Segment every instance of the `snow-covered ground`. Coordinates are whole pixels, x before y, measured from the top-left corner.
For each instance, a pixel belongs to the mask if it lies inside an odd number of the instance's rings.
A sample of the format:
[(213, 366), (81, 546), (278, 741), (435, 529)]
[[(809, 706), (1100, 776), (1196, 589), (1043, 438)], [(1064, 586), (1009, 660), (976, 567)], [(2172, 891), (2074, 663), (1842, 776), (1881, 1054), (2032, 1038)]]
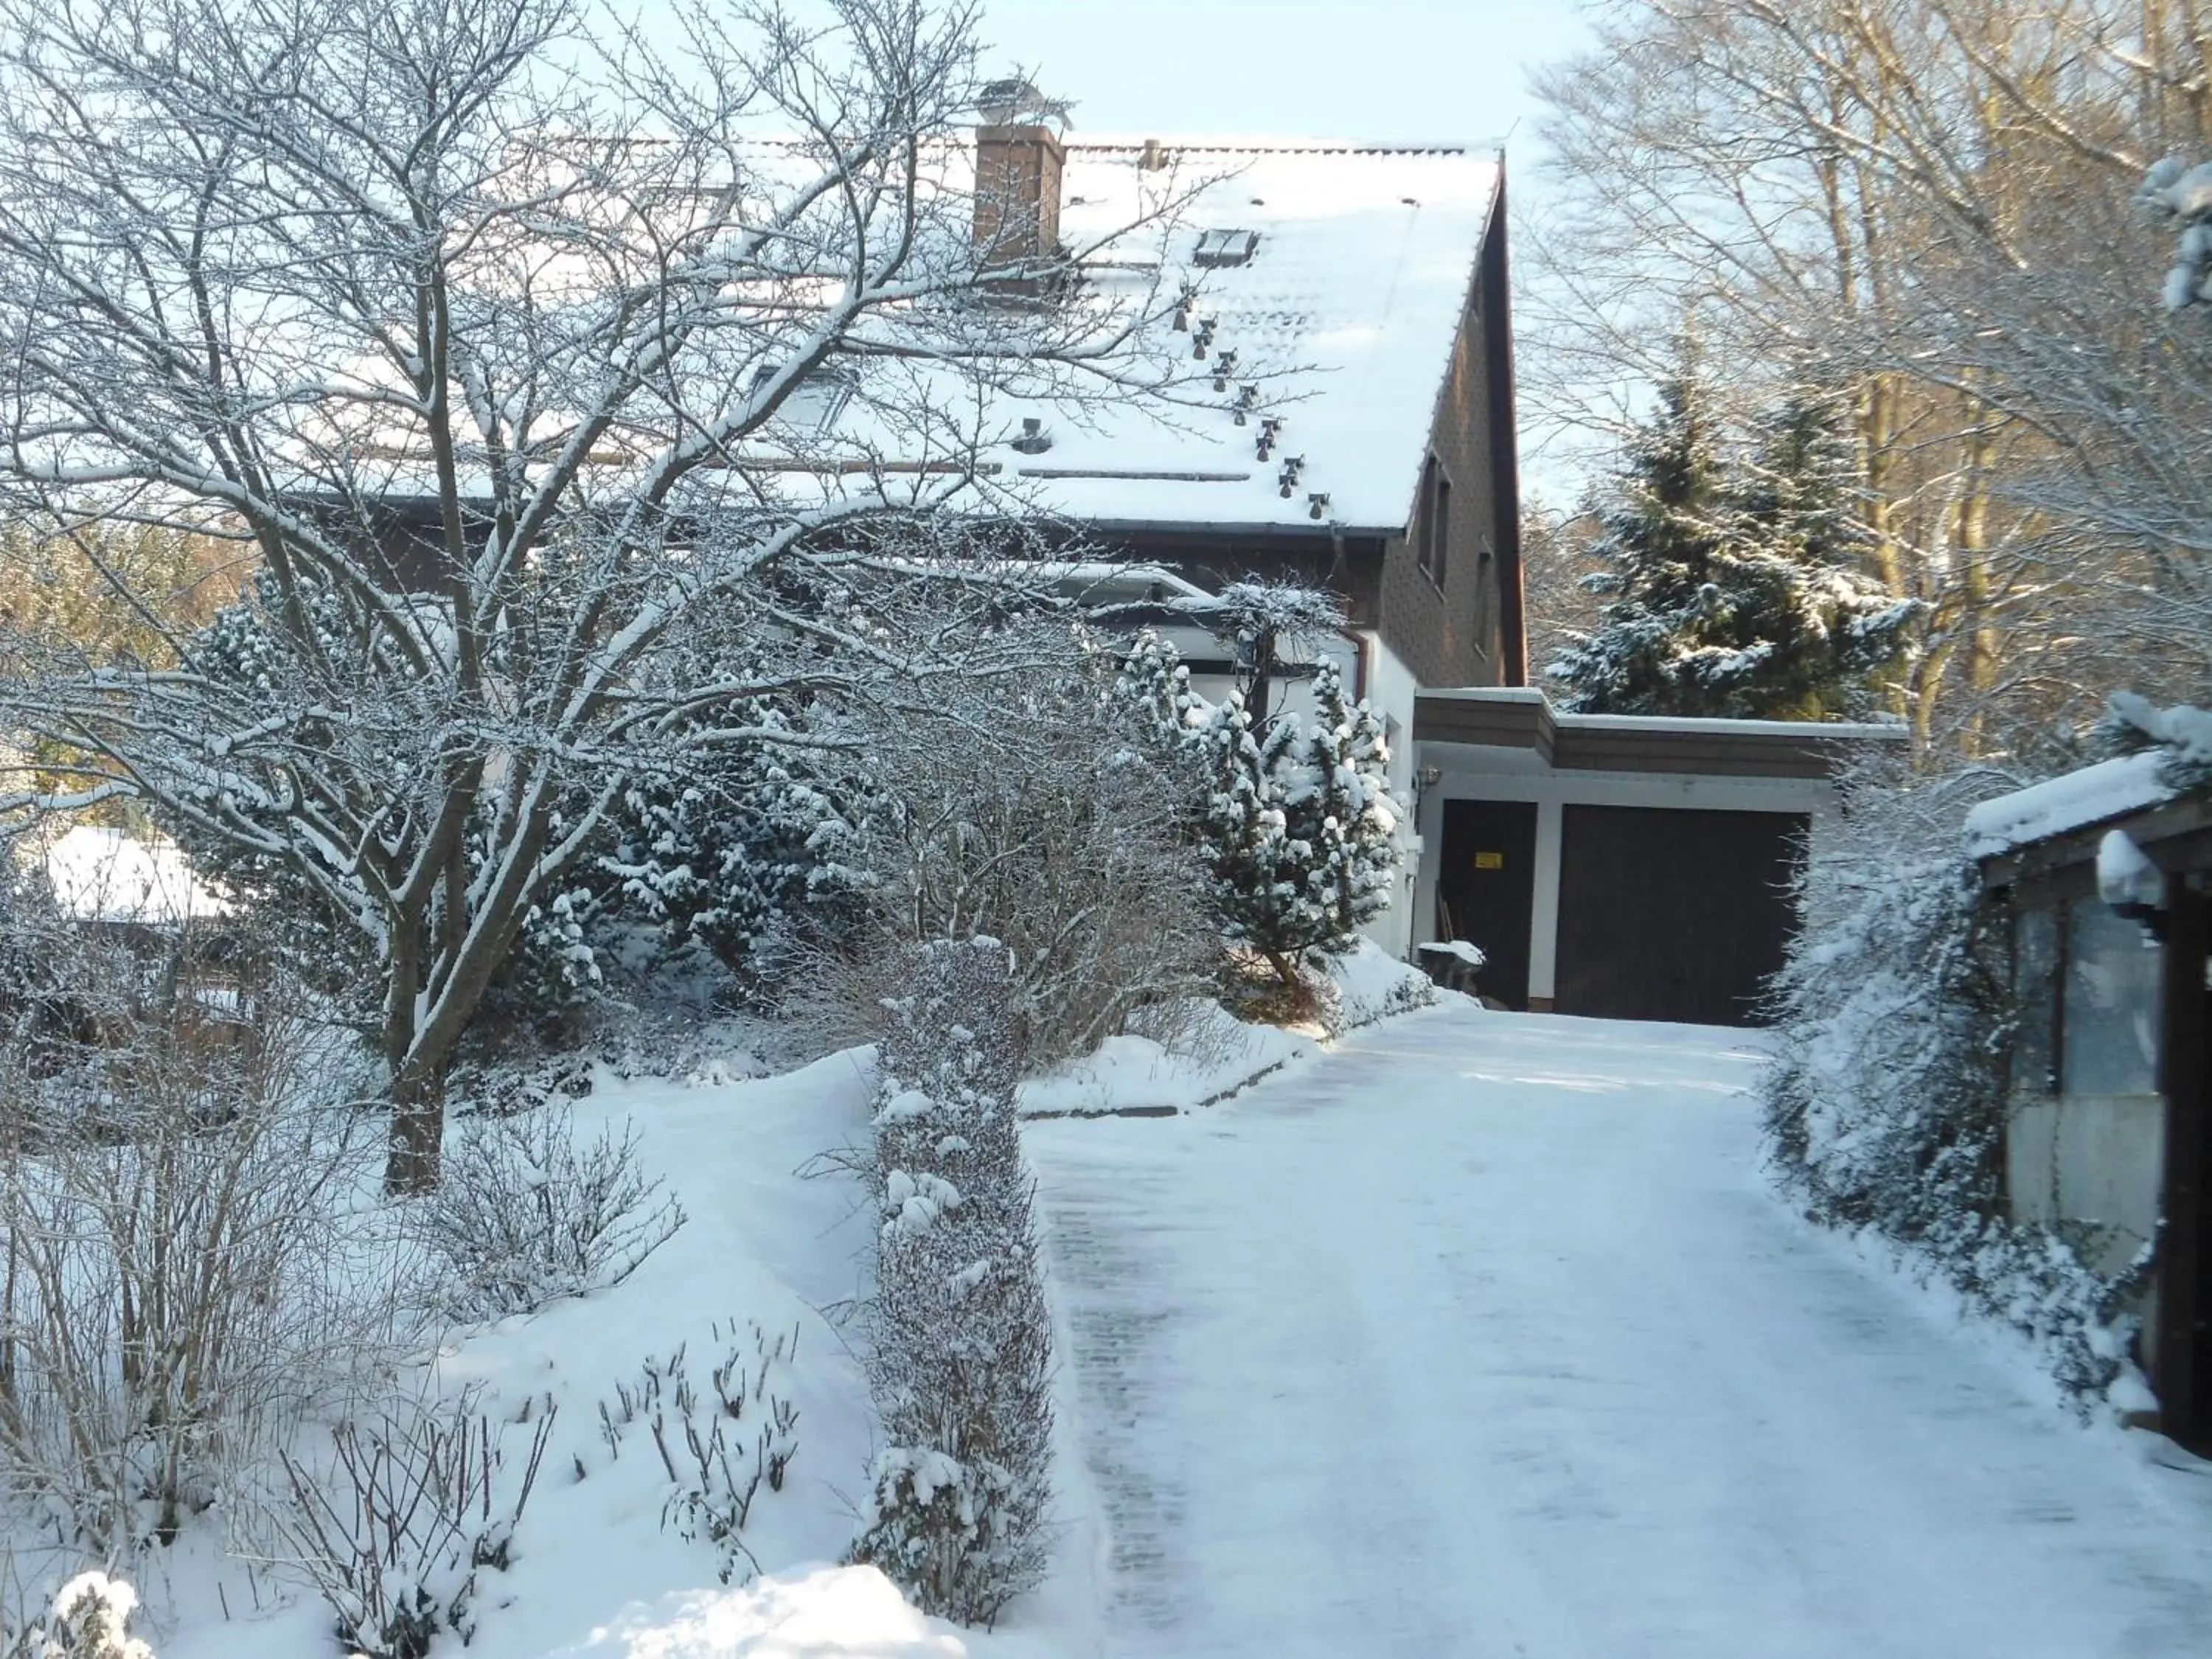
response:
[[(540, 1487), (515, 1535), (513, 1570), (487, 1576), (471, 1659), (1289, 1659), (1401, 1655), (1600, 1659), (2153, 1658), (2212, 1653), (2212, 1468), (2066, 1416), (2007, 1352), (1777, 1206), (1753, 1170), (1753, 1048), (1735, 1033), (1486, 1013), (1451, 997), (1298, 1055), (1224, 1103), (1164, 1118), (1066, 1119), (1030, 1124), (1062, 1342), (1060, 1529), (1055, 1578), (987, 1635), (922, 1620), (872, 1570), (831, 1566), (852, 1539), (871, 1444), (866, 1393), (833, 1310), (856, 1290), (873, 1222), (849, 1176), (799, 1177), (802, 1164), (864, 1133), (871, 1093), (865, 1052), (750, 1081), (711, 1063), (671, 1082), (612, 1079), (575, 1108), (580, 1130), (632, 1119), (691, 1221), (628, 1283), (463, 1337), (439, 1360), (441, 1386), (477, 1385), (495, 1418), (550, 1394), (562, 1409)], [(799, 1334), (799, 1358), (779, 1382), (800, 1411), (788, 1486), (763, 1498), (745, 1534), (764, 1577), (722, 1589), (713, 1550), (663, 1528), (665, 1478), (635, 1432), (611, 1455), (597, 1414), (645, 1358), (686, 1344), (702, 1371), (744, 1321)], [(144, 1579), (162, 1659), (295, 1659), (336, 1651), (312, 1601), (273, 1613), (285, 1575), (210, 1568), (203, 1540)], [(1100, 1067), (1097, 1101), (1111, 1109), (1182, 1075), (1149, 1061)]]
[(1730, 1032), (1471, 1012), (1452, 1003), (1378, 1026), (1206, 1113), (1157, 1121), (1109, 1119), (1032, 1125), (1056, 1290), (1070, 1333), (1068, 1427), (1085, 1454), (1106, 1655), (1152, 1659), (1456, 1655), (1584, 1659), (1913, 1659), (1984, 1653), (2019, 1659), (2151, 1659), (2212, 1653), (2212, 1465), (2154, 1462), (2151, 1437), (2079, 1426), (1994, 1348), (1785, 1213), (1758, 1184), (1750, 1081), (1757, 1057)]

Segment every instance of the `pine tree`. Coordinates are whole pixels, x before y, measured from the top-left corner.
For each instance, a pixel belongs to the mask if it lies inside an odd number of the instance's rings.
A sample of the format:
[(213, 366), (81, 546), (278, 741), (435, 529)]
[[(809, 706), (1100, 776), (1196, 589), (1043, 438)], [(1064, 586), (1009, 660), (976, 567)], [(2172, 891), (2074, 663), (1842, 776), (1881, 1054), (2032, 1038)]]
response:
[(1612, 567), (1592, 584), (1611, 596), (1601, 627), (1565, 650), (1547, 672), (1568, 687), (1577, 711), (1743, 718), (1820, 718), (1862, 712), (1872, 704), (1878, 671), (1896, 658), (1912, 605), (1895, 600), (1860, 568), (1865, 536), (1851, 505), (1856, 482), (1832, 405), (1816, 397), (1790, 398), (1757, 422), (1747, 457), (1731, 465), (1692, 362), (1662, 389), (1659, 411), (1632, 441), (1617, 503), (1601, 517), (1604, 532), (1594, 551)]

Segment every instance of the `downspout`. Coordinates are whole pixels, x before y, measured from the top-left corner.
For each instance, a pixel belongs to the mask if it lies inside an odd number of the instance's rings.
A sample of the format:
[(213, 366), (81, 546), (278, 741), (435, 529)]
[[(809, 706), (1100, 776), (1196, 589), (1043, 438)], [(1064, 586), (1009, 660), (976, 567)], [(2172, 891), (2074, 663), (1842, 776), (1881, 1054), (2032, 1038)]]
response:
[[(1348, 627), (1339, 627), (1339, 635), (1354, 647), (1354, 666), (1353, 701), (1359, 702), (1366, 698), (1369, 672), (1367, 652), (1368, 641), (1364, 635)], [(1346, 551), (1340, 523), (1331, 521), (1330, 541), (1332, 555), (1331, 575), (1340, 574), (1346, 569)]]

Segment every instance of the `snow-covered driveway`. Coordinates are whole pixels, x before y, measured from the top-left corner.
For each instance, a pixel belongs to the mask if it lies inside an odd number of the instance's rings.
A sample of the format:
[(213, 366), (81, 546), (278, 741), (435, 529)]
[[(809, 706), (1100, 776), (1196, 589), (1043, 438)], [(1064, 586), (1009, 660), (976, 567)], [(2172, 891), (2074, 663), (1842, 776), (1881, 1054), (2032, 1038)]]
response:
[(1471, 1012), (1462, 1006), (1390, 1022), (1220, 1108), (1175, 1119), (1058, 1121), (1031, 1126), (1057, 1291), (1072, 1331), (1072, 1429), (1088, 1469), (1075, 1495), (1098, 1510), (1108, 1654), (1133, 1659), (1529, 1656), (1529, 1659), (2129, 1659), (2212, 1655), (2212, 1471), (2160, 1468), (2033, 1399), (2009, 1365), (1790, 1218), (1756, 1185), (1751, 1057), (1722, 1032)]

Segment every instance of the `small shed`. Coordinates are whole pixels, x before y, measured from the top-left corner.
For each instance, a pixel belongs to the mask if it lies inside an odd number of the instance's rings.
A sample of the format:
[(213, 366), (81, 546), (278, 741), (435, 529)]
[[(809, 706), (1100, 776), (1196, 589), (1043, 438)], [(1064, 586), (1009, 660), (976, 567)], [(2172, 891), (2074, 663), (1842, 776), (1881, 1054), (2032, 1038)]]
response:
[(2071, 1238), (2091, 1267), (2110, 1274), (2153, 1246), (2142, 1352), (2159, 1405), (2157, 1426), (2185, 1445), (2212, 1454), (2212, 781), (2194, 780), (2174, 750), (2162, 747), (2102, 763), (1977, 806), (1967, 826), (1984, 887), (2008, 929), (2009, 960), (2020, 1021), (2008, 1053), (2004, 1163), (2005, 1200), (2014, 1219), (2052, 1226)]
[(1834, 769), (1858, 744), (1903, 745), (1901, 726), (1578, 714), (1559, 712), (1534, 688), (1477, 688), (1419, 693), (1415, 715), (1422, 854), (1413, 911), (1419, 941), (1467, 941), (1486, 958), (1475, 976), (1480, 993), (1512, 1009), (1741, 1026), (1762, 1023), (1765, 981), (1781, 964), (1797, 921), (1794, 886), (1805, 837), (1814, 818), (1834, 808)]

